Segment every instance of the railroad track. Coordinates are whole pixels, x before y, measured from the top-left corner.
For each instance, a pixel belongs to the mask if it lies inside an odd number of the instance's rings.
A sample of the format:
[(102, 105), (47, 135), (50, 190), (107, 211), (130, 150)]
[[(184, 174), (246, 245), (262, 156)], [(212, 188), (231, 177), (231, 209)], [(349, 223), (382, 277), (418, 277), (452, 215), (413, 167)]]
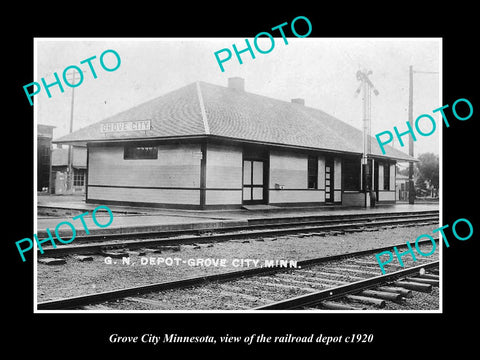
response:
[(135, 249), (159, 246), (165, 246), (218, 242), (246, 238), (250, 238), (291, 234), (315, 234), (321, 236), (333, 233), (338, 234), (347, 232), (368, 231), (383, 228), (437, 224), (439, 220), (437, 210), (421, 212), (382, 214), (335, 216), (324, 216), (317, 218), (309, 218), (305, 220), (293, 218), (278, 218), (262, 224), (263, 219), (250, 219), (247, 226), (233, 226), (214, 229), (180, 230), (174, 231), (142, 232), (115, 234), (101, 234), (76, 237), (74, 243), (67, 245), (60, 245), (55, 248), (47, 246), (43, 247), (43, 254), (38, 250), (38, 257), (59, 256), (69, 254), (84, 254), (101, 253), (106, 249)]
[[(428, 258), (420, 258), (415, 262), (404, 259), (405, 269), (393, 264), (387, 264), (387, 274), (382, 276), (374, 255), (393, 246), (381, 248), (296, 262), (295, 268), (273, 267), (258, 267), (244, 270), (191, 278), (99, 293), (76, 297), (42, 302), (37, 304), (39, 310), (83, 309), (92, 310), (276, 310), (311, 308), (317, 306), (326, 309), (346, 309), (351, 310), (385, 306), (385, 301), (404, 302), (412, 295), (411, 291), (428, 291), (440, 282), (436, 274), (421, 274), (420, 269), (438, 269), (438, 251)], [(431, 247), (431, 241), (418, 242), (420, 247)], [(396, 248), (404, 248), (406, 244), (398, 244)]]
[(305, 309), (314, 309), (318, 308), (340, 310), (366, 310), (366, 307), (361, 307), (357, 304), (351, 304), (351, 301), (381, 308), (385, 307), (387, 301), (402, 303), (414, 296), (412, 291), (425, 292), (430, 292), (433, 286), (439, 286), (440, 278), (438, 274), (439, 261), (433, 261), (428, 263), (401, 270), (396, 271), (390, 274), (378, 276), (354, 282), (317, 292), (288, 299), (283, 300), (255, 308), (257, 310), (282, 310)]

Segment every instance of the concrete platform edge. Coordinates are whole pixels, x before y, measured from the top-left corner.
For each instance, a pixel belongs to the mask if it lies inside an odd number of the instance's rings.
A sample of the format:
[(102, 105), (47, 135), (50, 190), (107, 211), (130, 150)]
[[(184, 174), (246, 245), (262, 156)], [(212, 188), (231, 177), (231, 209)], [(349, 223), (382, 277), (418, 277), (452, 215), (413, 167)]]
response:
[[(244, 219), (242, 220), (225, 220), (208, 222), (194, 223), (184, 223), (172, 224), (152, 225), (122, 226), (92, 229), (88, 228), (91, 235), (116, 234), (150, 232), (154, 232), (182, 230), (212, 230), (225, 227), (242, 226), (248, 226), (248, 220)], [(37, 236), (41, 239), (46, 238), (48, 235), (46, 229), (37, 229)], [(66, 240), (73, 234), (69, 231), (59, 231), (59, 235)], [(88, 236), (84, 229), (76, 229), (76, 236)], [(54, 228), (50, 228), (50, 231), (54, 237)]]

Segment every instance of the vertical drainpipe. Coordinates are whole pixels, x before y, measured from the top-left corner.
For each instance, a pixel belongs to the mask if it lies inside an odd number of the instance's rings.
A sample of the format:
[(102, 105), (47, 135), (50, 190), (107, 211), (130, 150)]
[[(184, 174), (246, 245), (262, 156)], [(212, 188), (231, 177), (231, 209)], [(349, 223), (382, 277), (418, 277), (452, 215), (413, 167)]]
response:
[(86, 160), (86, 164), (85, 183), (85, 203), (89, 202), (88, 201), (88, 186), (89, 168), (89, 147), (87, 142), (86, 146), (87, 150)]
[(206, 172), (207, 150), (207, 143), (205, 139), (201, 144), (201, 150), (202, 156), (200, 162), (200, 208), (205, 210), (206, 206)]

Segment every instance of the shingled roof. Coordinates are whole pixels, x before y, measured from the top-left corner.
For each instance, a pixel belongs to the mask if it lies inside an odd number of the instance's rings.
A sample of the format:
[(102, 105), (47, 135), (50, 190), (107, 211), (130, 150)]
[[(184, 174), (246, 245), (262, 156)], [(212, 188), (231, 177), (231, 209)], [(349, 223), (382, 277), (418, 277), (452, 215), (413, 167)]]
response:
[[(78, 143), (126, 140), (139, 140), (204, 136), (211, 136), (287, 146), (362, 154), (363, 150), (362, 131), (320, 110), (299, 104), (275, 99), (235, 89), (202, 82), (196, 82), (139, 105), (55, 140), (54, 143)], [(150, 130), (139, 131), (101, 132), (102, 124), (141, 120), (150, 120), (151, 126)], [(371, 138), (372, 155), (403, 160), (415, 160), (408, 155), (386, 145), (386, 155), (383, 155), (376, 140)]]

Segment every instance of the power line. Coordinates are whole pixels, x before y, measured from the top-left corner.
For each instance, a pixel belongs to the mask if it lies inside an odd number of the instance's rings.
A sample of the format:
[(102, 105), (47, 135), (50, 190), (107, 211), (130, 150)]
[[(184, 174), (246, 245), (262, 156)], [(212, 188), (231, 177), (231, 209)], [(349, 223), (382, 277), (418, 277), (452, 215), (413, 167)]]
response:
[(413, 73), (417, 73), (430, 74), (439, 74), (439, 72), (431, 71), (422, 71), (414, 70)]

